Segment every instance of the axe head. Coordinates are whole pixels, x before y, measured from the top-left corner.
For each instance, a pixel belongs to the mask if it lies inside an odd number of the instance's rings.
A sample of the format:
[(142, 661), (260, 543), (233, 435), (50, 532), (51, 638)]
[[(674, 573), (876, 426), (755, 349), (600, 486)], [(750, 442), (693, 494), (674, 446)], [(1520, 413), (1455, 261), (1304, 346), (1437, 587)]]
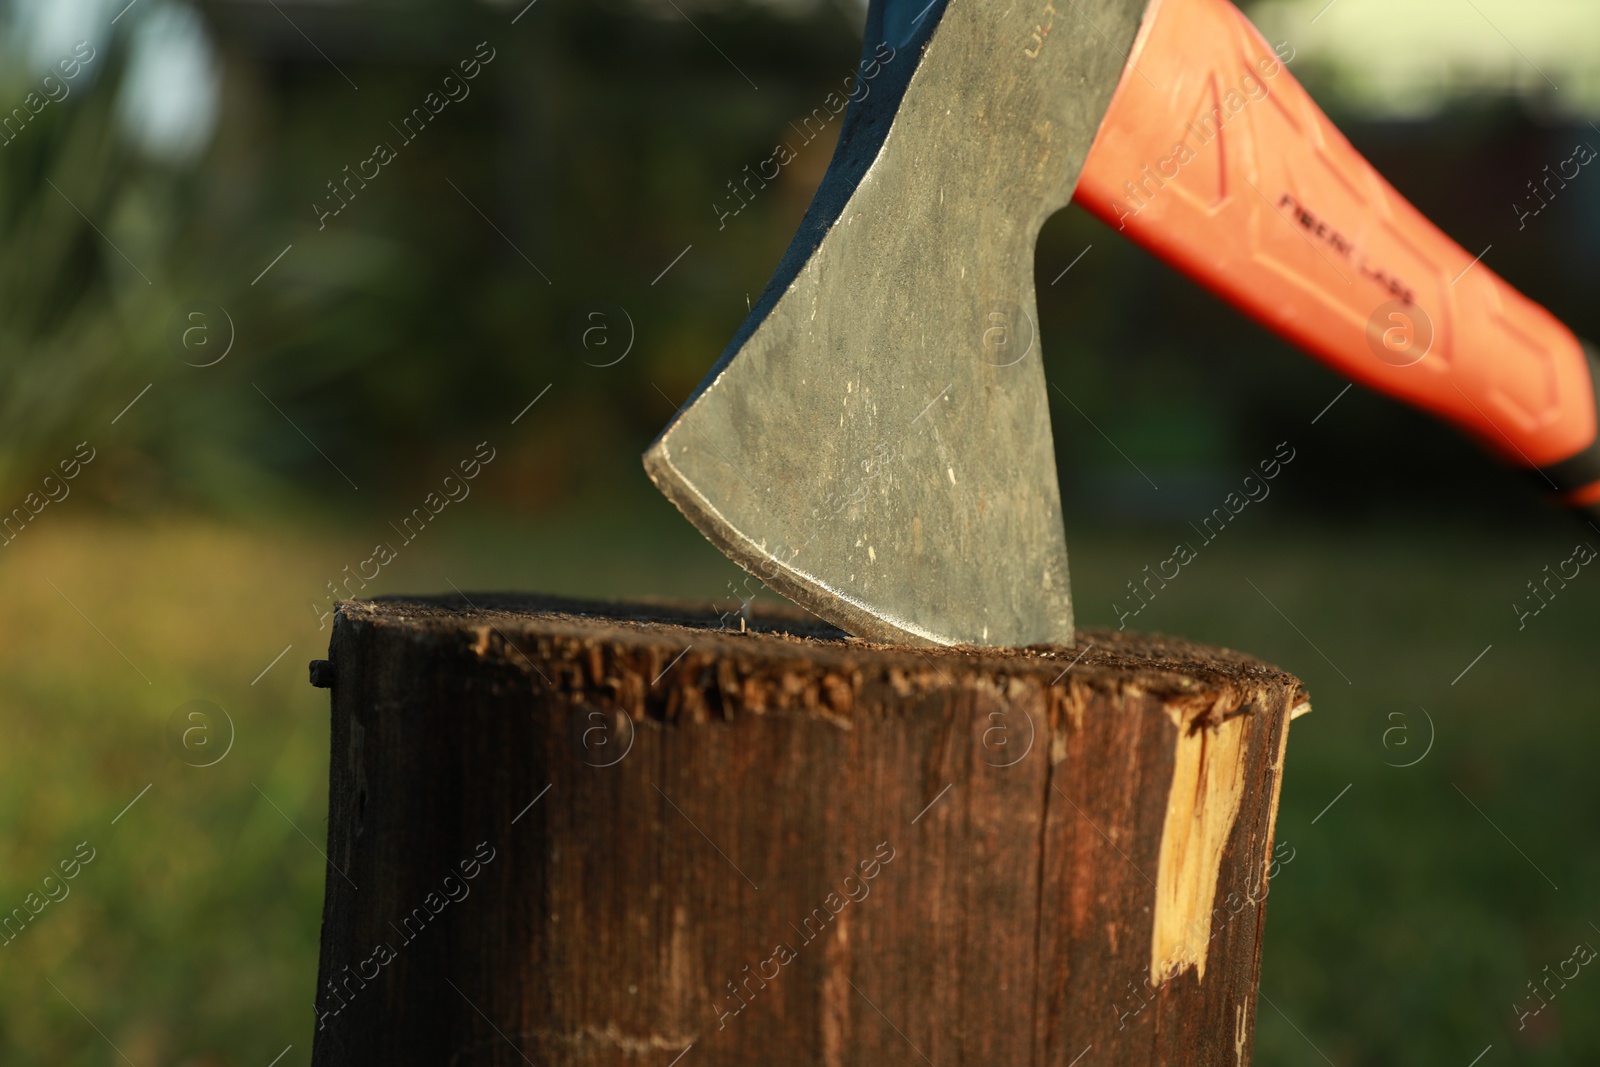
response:
[(872, 0), (861, 66), (845, 84), (851, 100), (830, 167), (777, 271), (716, 366), (643, 457), (651, 479), (715, 545), (773, 589), (854, 635), (883, 642), (989, 645), (1072, 644), (1074, 634), (1064, 534), (1034, 296), (1033, 253), (1042, 222), (1067, 203), (1120, 77), (1148, 0)]

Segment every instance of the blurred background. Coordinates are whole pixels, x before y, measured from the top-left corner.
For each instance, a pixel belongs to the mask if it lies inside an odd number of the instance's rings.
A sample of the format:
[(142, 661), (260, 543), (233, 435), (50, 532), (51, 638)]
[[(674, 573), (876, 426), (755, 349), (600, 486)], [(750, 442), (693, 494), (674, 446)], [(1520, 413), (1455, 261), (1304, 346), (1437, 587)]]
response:
[[(734, 217), (726, 188), (852, 72), (865, 15), (857, 0), (645, 0), (359, 3), (336, 0), (6, 0), (0, 22), (0, 508), (28, 507), (0, 545), (0, 908), (26, 908), (30, 921), (0, 932), (0, 1064), (306, 1065), (324, 866), (328, 695), (306, 685), (305, 663), (326, 651), (328, 582), (343, 581), (479, 441), (495, 450), (482, 475), (361, 593), (501, 589), (736, 602), (741, 576), (651, 489), (637, 457), (725, 346), (771, 273), (828, 162), (837, 122)], [(1249, 651), (1306, 679), (1316, 712), (1295, 722), (1277, 836), (1295, 851), (1272, 887), (1256, 1063), (1578, 1064), (1600, 1058), (1600, 976), (1549, 982), (1583, 944), (1600, 945), (1596, 700), (1600, 578), (1584, 573), (1534, 617), (1518, 620), (1528, 587), (1600, 533), (1546, 507), (1534, 488), (1437, 424), (1345, 382), (1253, 326), (1074, 208), (1048, 223), (1036, 257), (1041, 327), (1054, 424), (1080, 626), (1115, 626), (1117, 598), (1282, 441), (1296, 451), (1266, 500), (1251, 507), (1131, 624)], [(1600, 229), (1600, 176), (1585, 170), (1531, 218), (1528, 184), (1600, 137), (1600, 6), (1586, 0), (1274, 0), (1247, 7), (1269, 39), (1295, 48), (1294, 72), (1391, 182), (1460, 243), (1586, 336), (1600, 336), (1593, 282)]]

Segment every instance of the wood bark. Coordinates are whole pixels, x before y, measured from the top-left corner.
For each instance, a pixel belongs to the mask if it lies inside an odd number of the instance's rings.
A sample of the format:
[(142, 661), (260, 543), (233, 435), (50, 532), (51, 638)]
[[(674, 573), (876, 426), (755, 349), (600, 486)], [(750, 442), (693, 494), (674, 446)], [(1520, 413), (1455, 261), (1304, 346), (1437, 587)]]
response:
[(1080, 630), (1075, 647), (924, 650), (866, 644), (802, 615), (772, 609), (749, 618), (682, 606), (601, 604), (479, 594), (343, 603), (318, 680), (333, 687), (327, 878), (313, 1064), (458, 1067), (805, 1065), (1231, 1065), (1249, 1064), (1275, 816), (1289, 719), (1310, 706), (1297, 680), (1241, 654), (1162, 637)]

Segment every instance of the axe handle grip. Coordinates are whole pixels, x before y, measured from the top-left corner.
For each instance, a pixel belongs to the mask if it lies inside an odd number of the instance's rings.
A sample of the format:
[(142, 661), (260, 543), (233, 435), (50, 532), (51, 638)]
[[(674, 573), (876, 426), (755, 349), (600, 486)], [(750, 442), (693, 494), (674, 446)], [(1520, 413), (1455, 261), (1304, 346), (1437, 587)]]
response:
[(1287, 70), (1286, 61), (1228, 0), (1153, 0), (1077, 185), (1075, 201), (1249, 315), (1356, 382), (1412, 403), (1455, 425), (1512, 466), (1526, 469), (1574, 508), (1600, 504), (1594, 357), (1569, 329), (1442, 233), (1387, 183), (1332, 124)]

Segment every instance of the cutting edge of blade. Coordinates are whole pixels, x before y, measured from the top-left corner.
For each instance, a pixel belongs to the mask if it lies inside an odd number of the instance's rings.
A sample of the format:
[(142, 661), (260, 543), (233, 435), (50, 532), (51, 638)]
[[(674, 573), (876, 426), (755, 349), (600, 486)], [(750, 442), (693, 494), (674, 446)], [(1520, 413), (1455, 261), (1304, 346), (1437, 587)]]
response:
[(774, 557), (727, 519), (719, 511), (670, 460), (665, 432), (643, 455), (644, 468), (654, 484), (705, 537), (724, 554), (770, 588), (810, 612), (857, 637), (877, 643), (943, 647), (965, 644), (877, 611)]

